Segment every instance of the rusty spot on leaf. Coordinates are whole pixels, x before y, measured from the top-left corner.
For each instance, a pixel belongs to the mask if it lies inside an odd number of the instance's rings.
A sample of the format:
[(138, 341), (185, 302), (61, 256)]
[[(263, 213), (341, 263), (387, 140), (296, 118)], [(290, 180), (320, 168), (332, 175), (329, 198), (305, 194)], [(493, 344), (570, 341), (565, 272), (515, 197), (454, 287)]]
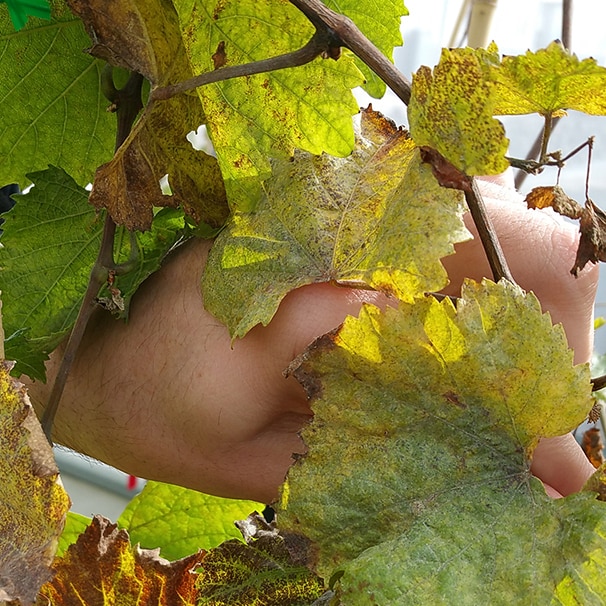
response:
[(225, 51), (225, 41), (221, 40), (219, 43), (215, 52), (212, 56), (213, 65), (215, 70), (216, 70), (226, 65), (227, 59)]
[(461, 409), (467, 409), (467, 405), (459, 399), (459, 396), (455, 393), (451, 391), (448, 391), (441, 395), (450, 403)]

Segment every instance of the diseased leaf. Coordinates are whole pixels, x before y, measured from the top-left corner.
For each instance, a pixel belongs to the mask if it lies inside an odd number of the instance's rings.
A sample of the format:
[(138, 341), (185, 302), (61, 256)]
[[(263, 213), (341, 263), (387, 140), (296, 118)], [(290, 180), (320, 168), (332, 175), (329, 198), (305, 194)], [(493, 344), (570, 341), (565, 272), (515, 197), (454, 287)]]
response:
[(131, 546), (127, 532), (99, 516), (95, 516), (85, 533), (81, 535), (76, 543), (70, 546), (64, 556), (55, 561), (56, 577), (42, 587), (38, 604), (60, 605), (65, 604), (124, 604), (146, 606), (150, 604), (170, 606), (177, 603), (192, 606), (196, 605), (195, 574), (194, 570), (201, 560), (201, 554), (196, 554), (172, 563), (159, 557), (157, 550), (153, 551)]
[(411, 102), (408, 108), (411, 135), (418, 146), (426, 146), (436, 150), (458, 169), (471, 176), (499, 174), (509, 166), (505, 156), (508, 144), (503, 125), (492, 117), (495, 113), (493, 85), (489, 77), (489, 67), (494, 58), (492, 53), (481, 49), (467, 49), (443, 49), (439, 64), (431, 71), (428, 67), (422, 66), (413, 77)]
[(325, 593), (324, 583), (307, 568), (310, 562), (309, 541), (300, 537), (280, 533), (273, 527), (268, 525), (261, 516), (251, 516), (241, 524), (247, 543), (231, 540), (208, 552), (204, 556), (197, 583), (199, 606), (248, 606), (252, 605), (275, 606), (308, 606)]
[[(149, 102), (127, 139), (110, 162), (100, 167), (96, 174), (90, 201), (96, 208), (106, 208), (116, 223), (131, 229), (150, 229), (154, 207), (180, 207), (197, 222), (202, 221), (216, 228), (224, 224), (228, 211), (225, 190), (216, 159), (192, 147), (186, 139), (187, 134), (206, 121), (199, 100), (193, 95), (181, 95), (163, 102)], [(145, 75), (155, 87), (190, 78), (192, 74), (182, 45), (176, 12), (166, 0), (141, 1), (135, 0), (109, 4), (104, 0), (88, 1), (70, 0), (70, 5), (82, 18), (94, 42), (91, 52), (113, 63)], [(159, 181), (167, 174), (169, 179), (172, 196), (163, 195)]]
[(201, 549), (208, 550), (230, 539), (241, 539), (241, 534), (233, 522), (246, 518), (253, 511), (263, 509), (264, 505), (253, 502), (216, 497), (177, 486), (149, 481), (141, 493), (131, 501), (117, 522), (120, 527), (128, 530), (131, 540), (147, 548), (160, 548), (161, 555), (166, 559), (173, 560), (184, 557)]
[[(58, 345), (74, 322), (100, 246), (103, 222), (87, 201), (88, 192), (79, 186), (60, 169), (52, 167), (45, 171), (29, 175), (36, 185), (28, 194), (20, 196), (14, 208), (7, 214), (0, 252), (0, 287), (3, 297), (7, 355), (19, 361), (16, 370), (37, 379), (44, 379), (44, 362), (48, 354)], [(135, 237), (137, 253), (132, 271), (116, 279), (115, 286), (120, 292), (127, 314), (130, 298), (140, 283), (158, 267), (166, 254), (185, 232), (184, 218), (176, 211), (168, 209), (159, 213), (153, 229), (149, 234), (140, 234)], [(126, 261), (130, 255), (131, 239), (119, 230), (116, 240), (117, 262)], [(99, 295), (107, 296), (106, 290)]]
[(591, 58), (580, 61), (575, 55), (568, 52), (558, 42), (553, 42), (546, 48), (533, 52), (529, 51), (524, 55), (503, 57), (501, 65), (493, 68), (492, 77), (496, 84), (494, 113), (498, 115), (539, 113), (545, 116), (561, 116), (564, 110), (571, 109), (594, 115), (606, 115), (606, 68), (600, 66)]
[(265, 196), (255, 213), (236, 213), (214, 243), (203, 279), (205, 306), (228, 326), (233, 337), (241, 337), (257, 323), (268, 324), (281, 299), (292, 289), (306, 284), (331, 281), (354, 286), (366, 285), (392, 294), (405, 301), (410, 301), (427, 291), (438, 290), (446, 286), (447, 278), (439, 259), (453, 252), (453, 244), (469, 237), (462, 223), (462, 194), (440, 187), (419, 157), (419, 153), (405, 131), (398, 129), (378, 113), (367, 110), (363, 115), (355, 152), (345, 160), (326, 155), (318, 157), (299, 152), (292, 162), (275, 161), (273, 177), (264, 184)]
[(337, 566), (344, 570), (341, 586), (343, 604), (386, 604), (444, 604), (454, 596), (462, 603), (499, 603), (506, 594), (508, 603), (548, 603), (564, 587), (578, 598), (604, 594), (604, 560), (606, 509), (590, 493), (552, 501), (529, 472), (529, 461), (539, 438), (565, 434), (584, 419), (592, 405), (588, 366), (574, 366), (561, 326), (553, 327), (535, 297), (506, 282), (496, 284), (486, 281), (481, 284), (466, 283), (456, 311), (451, 302), (429, 298), (382, 312), (366, 305), (358, 319), (348, 318), (340, 329), (315, 341), (295, 372), (312, 399), (314, 420), (302, 433), (310, 452), (291, 468), (278, 515), (281, 527), (305, 533), (318, 543), (320, 550), (319, 573), (329, 575)]
[(596, 206), (591, 199), (587, 199), (580, 220), (580, 228), (581, 235), (575, 261), (571, 273), (576, 276), (585, 266), (589, 262), (596, 263), (599, 261), (606, 261), (606, 213)]
[[(303, 66), (238, 78), (201, 87), (197, 91), (203, 105), (208, 127), (226, 184), (232, 209), (247, 210), (254, 208), (259, 196), (259, 180), (270, 175), (269, 157), (291, 156), (295, 147), (316, 154), (326, 152), (340, 157), (348, 155), (353, 150), (354, 140), (351, 116), (359, 110), (350, 89), (362, 84), (362, 78), (349, 53), (344, 52), (338, 61), (319, 58)], [(175, 0), (174, 4), (179, 15), (183, 39), (194, 74), (215, 70), (213, 56), (221, 50), (221, 65), (236, 65), (268, 58), (296, 50), (305, 45), (314, 33), (314, 29), (306, 17), (286, 0)]]
[(81, 22), (68, 11), (63, 0), (55, 0), (53, 4), (53, 14), (51, 22), (33, 19), (16, 34), (5, 6), (0, 4), (0, 95), (3, 119), (0, 129), (0, 185), (16, 182), (23, 187), (29, 183), (26, 173), (44, 169), (50, 164), (61, 165), (83, 187), (91, 181), (97, 166), (111, 158), (115, 136), (115, 120), (106, 110), (109, 104), (100, 94), (100, 75), (103, 63), (83, 53), (89, 42)]
[(55, 464), (51, 448), (43, 433), (24, 387), (9, 375), (12, 363), (1, 361), (0, 366), (0, 479), (2, 486), (2, 498), (0, 502), (0, 600), (20, 600), (23, 605), (34, 603), (40, 586), (52, 577), (51, 566), (66, 515), (70, 505), (68, 496), (58, 482), (58, 470)]
[(525, 201), (529, 209), (541, 209), (551, 207), (555, 211), (564, 216), (574, 219), (580, 218), (583, 213), (583, 208), (574, 200), (569, 197), (559, 185), (554, 186), (539, 186), (532, 189), (527, 195)]

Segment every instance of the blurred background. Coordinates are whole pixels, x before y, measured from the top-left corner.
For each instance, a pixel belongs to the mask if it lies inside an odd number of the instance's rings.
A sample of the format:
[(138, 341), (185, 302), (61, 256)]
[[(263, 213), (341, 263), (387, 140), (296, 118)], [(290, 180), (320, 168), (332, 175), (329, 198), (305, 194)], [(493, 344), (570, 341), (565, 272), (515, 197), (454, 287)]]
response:
[[(395, 51), (395, 63), (408, 77), (422, 65), (434, 66), (438, 61), (442, 47), (466, 45), (465, 29), (474, 0), (405, 0), (410, 15), (402, 21), (403, 46)], [(492, 16), (488, 40), (495, 40), (502, 54), (520, 54), (545, 47), (552, 41), (561, 38), (563, 0), (481, 0)], [(59, 448), (57, 458), (65, 485), (74, 502), (73, 510), (86, 515), (100, 513), (115, 520), (131, 497), (144, 483), (114, 469)], [(551, 140), (550, 151), (558, 149), (568, 153), (592, 135), (596, 137), (591, 171), (590, 196), (599, 207), (606, 208), (606, 117), (592, 117), (571, 112), (558, 125)], [(571, 39), (571, 50), (581, 59), (592, 57), (606, 67), (606, 38), (603, 33), (606, 7), (602, 0), (576, 0), (573, 4)], [(541, 130), (543, 122), (538, 116), (515, 116), (503, 120), (511, 144), (510, 155), (524, 158)], [(582, 203), (584, 196), (587, 154), (582, 153), (569, 161), (559, 182), (569, 195)], [(369, 103), (399, 124), (407, 125), (405, 106), (390, 92), (380, 101), (371, 99), (361, 91), (356, 91), (361, 106)], [(523, 194), (539, 184), (555, 185), (556, 169), (549, 169), (537, 177), (528, 177), (521, 188)], [(595, 314), (606, 316), (606, 280), (602, 279)], [(606, 352), (606, 326), (596, 333), (596, 350), (602, 353)]]

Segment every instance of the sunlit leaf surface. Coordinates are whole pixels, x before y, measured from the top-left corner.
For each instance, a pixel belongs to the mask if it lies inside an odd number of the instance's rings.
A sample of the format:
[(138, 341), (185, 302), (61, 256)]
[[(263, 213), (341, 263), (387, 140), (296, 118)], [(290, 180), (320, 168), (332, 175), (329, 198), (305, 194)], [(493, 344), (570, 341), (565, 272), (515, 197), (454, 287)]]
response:
[(344, 604), (366, 604), (372, 594), (378, 604), (416, 604), (443, 603), (454, 595), (464, 603), (497, 603), (506, 595), (509, 604), (548, 603), (564, 582), (570, 594), (580, 598), (603, 589), (606, 508), (589, 493), (552, 501), (529, 472), (529, 460), (539, 438), (567, 433), (586, 416), (592, 404), (587, 366), (574, 367), (561, 327), (552, 328), (549, 316), (542, 315), (536, 298), (507, 283), (466, 284), (457, 311), (448, 299), (440, 303), (431, 298), (384, 312), (366, 306), (359, 319), (348, 318), (338, 333), (320, 338), (303, 357), (295, 373), (313, 399), (314, 421), (302, 434), (310, 453), (292, 467), (283, 493), (280, 525), (310, 535), (320, 545), (320, 572), (327, 576), (338, 566), (345, 570), (341, 587)]
[(405, 131), (398, 129), (378, 113), (367, 111), (363, 115), (355, 152), (345, 160), (326, 155), (318, 157), (299, 152), (293, 162), (275, 162), (273, 177), (265, 185), (265, 196), (254, 213), (237, 213), (217, 239), (211, 251), (203, 282), (205, 306), (228, 326), (233, 336), (240, 337), (257, 323), (268, 324), (281, 299), (292, 289), (309, 283), (334, 281), (354, 286), (365, 285), (390, 293), (407, 302), (427, 291), (440, 290), (448, 280), (439, 259), (453, 252), (453, 243), (469, 238), (461, 219), (463, 208), (460, 193), (439, 186)]

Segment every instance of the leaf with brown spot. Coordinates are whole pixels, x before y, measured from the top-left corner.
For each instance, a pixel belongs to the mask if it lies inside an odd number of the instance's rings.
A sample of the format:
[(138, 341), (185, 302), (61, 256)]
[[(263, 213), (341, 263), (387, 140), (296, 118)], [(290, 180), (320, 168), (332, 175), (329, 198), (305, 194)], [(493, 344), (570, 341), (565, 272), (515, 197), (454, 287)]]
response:
[(0, 477), (2, 484), (2, 498), (0, 502), (0, 600), (20, 600), (23, 605), (33, 603), (41, 585), (52, 577), (51, 565), (69, 506), (69, 498), (58, 482), (58, 470), (54, 462), (52, 450), (43, 434), (24, 387), (9, 374), (13, 364), (1, 361), (0, 368)]
[(199, 591), (198, 606), (248, 606), (255, 604), (266, 606), (308, 606), (325, 593), (324, 582), (307, 568), (312, 556), (310, 541), (301, 536), (279, 533), (275, 526), (269, 525), (257, 514), (239, 524), (247, 543), (236, 540), (230, 540), (205, 554), (197, 583)]
[[(221, 226), (227, 218), (228, 210), (225, 192), (219, 168), (215, 158), (193, 148), (186, 139), (188, 132), (203, 123), (204, 119), (200, 104), (194, 97), (182, 95), (160, 103), (150, 103), (126, 141), (120, 148), (112, 160), (98, 169), (89, 200), (97, 208), (106, 208), (116, 223), (131, 229), (149, 230), (153, 216), (153, 207), (180, 207), (197, 222), (201, 221), (216, 228)], [(164, 195), (161, 189), (160, 180), (167, 173), (172, 195)]]
[[(106, 208), (117, 223), (132, 229), (149, 229), (153, 216), (153, 208), (161, 206), (180, 207), (197, 222), (202, 221), (214, 227), (221, 227), (228, 214), (226, 195), (217, 162), (214, 158), (194, 149), (186, 140), (187, 134), (206, 122), (200, 102), (194, 95), (182, 95), (166, 102), (149, 102), (130, 135), (111, 161), (98, 169), (90, 198), (91, 203), (98, 208)], [(155, 87), (189, 79), (193, 75), (183, 47), (177, 16), (171, 3), (164, 0), (132, 0), (108, 3), (104, 0), (70, 0), (70, 6), (82, 19), (94, 43), (90, 52), (116, 65), (143, 74)], [(173, 196), (163, 195), (159, 182), (167, 173)]]
[(461, 219), (464, 209), (461, 192), (441, 187), (421, 159), (417, 148), (404, 131), (397, 129), (377, 112), (366, 110), (362, 116), (354, 153), (345, 159), (325, 155), (319, 156), (298, 152), (292, 161), (275, 161), (272, 177), (264, 183), (264, 195), (255, 213), (235, 213), (213, 244), (203, 278), (204, 299), (207, 309), (228, 326), (232, 337), (239, 338), (258, 323), (267, 324), (284, 296), (295, 288), (311, 283), (332, 282), (355, 287), (370, 287), (410, 302), (426, 292), (439, 290), (447, 284), (447, 274), (439, 259), (453, 252), (454, 244), (470, 237)]
[(87, 529), (67, 551), (64, 556), (55, 562), (56, 577), (42, 587), (38, 604), (62, 605), (67, 604), (124, 604), (145, 606), (150, 604), (170, 606), (174, 604), (195, 605), (197, 592), (195, 585), (197, 576), (194, 571), (202, 559), (202, 554), (198, 553), (171, 563), (157, 555), (159, 550), (141, 549), (130, 544), (128, 533), (100, 516), (95, 516)]
[(459, 170), (470, 176), (497, 174), (503, 172), (509, 165), (505, 157), (508, 145), (503, 125), (494, 118), (494, 86), (489, 77), (489, 65), (495, 58), (493, 53), (480, 49), (443, 49), (439, 64), (432, 70), (425, 66), (421, 67), (413, 77), (411, 101), (408, 110), (411, 134), (417, 145), (434, 149)]

